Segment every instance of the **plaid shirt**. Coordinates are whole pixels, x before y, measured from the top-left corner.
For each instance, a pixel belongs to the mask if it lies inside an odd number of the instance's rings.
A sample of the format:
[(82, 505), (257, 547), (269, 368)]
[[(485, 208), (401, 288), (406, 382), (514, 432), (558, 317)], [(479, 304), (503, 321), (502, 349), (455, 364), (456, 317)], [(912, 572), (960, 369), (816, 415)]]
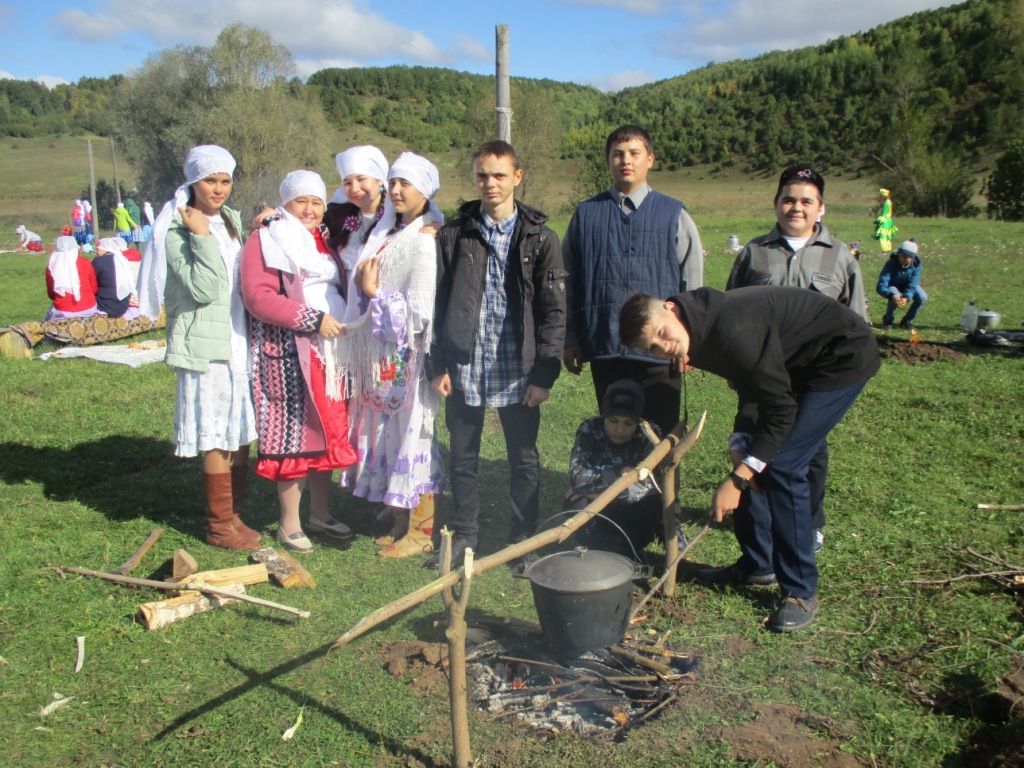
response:
[(520, 402), (524, 396), (526, 382), (521, 353), (516, 338), (514, 323), (506, 322), (508, 295), (505, 285), (508, 278), (508, 258), (518, 214), (517, 210), (500, 222), (494, 222), (481, 208), (480, 225), (488, 244), (487, 271), (478, 324), (478, 332), (474, 340), (469, 365), (455, 365), (455, 385), (464, 393), (466, 405), (501, 407)]

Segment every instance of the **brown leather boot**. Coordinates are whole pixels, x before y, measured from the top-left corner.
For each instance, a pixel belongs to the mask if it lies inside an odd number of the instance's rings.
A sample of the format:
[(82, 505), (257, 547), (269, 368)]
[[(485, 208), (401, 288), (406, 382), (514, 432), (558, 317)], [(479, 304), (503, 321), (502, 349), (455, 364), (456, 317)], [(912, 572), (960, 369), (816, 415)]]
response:
[(235, 527), (242, 535), (251, 540), (255, 548), (259, 548), (261, 533), (245, 525), (240, 516), (242, 511), (246, 490), (249, 464), (240, 465), (232, 465), (231, 470), (232, 500), (232, 509), (235, 520)]
[(408, 530), (404, 537), (378, 551), (381, 556), (394, 559), (403, 558), (418, 554), (428, 553), (433, 551), (432, 537), (433, 533), (434, 509), (434, 494), (425, 494), (420, 497), (420, 504), (410, 513)]
[(206, 511), (209, 530), (205, 541), (211, 545), (233, 550), (250, 550), (258, 548), (258, 541), (254, 542), (251, 536), (247, 536), (237, 525), (232, 505), (232, 473), (204, 473), (204, 479), (207, 507)]

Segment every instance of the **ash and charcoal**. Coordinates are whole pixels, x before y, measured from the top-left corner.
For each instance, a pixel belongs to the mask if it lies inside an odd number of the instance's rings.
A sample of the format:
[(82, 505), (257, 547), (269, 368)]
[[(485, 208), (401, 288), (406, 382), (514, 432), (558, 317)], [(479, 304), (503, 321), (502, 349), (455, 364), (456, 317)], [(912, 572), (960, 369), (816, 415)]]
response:
[(489, 639), (467, 650), (467, 696), (472, 705), (500, 720), (515, 721), (553, 733), (571, 732), (587, 736), (620, 740), (629, 730), (649, 721), (677, 697), (680, 687), (692, 683), (698, 662), (695, 657), (666, 645), (655, 647), (643, 645), (644, 640), (637, 629), (623, 643), (575, 656), (557, 655), (549, 651), (540, 637), (533, 635)]

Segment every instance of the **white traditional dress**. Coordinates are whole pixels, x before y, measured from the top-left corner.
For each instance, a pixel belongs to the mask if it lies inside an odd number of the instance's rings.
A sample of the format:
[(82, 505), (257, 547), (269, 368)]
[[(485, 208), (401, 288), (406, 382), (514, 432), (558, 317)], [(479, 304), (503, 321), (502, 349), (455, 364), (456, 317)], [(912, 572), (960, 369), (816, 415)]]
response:
[(376, 253), (380, 261), (379, 286), (376, 297), (370, 298), (358, 288), (349, 296), (350, 312), (357, 311), (365, 320), (334, 344), (337, 364), (335, 384), (342, 387), (345, 374), (350, 374), (351, 399), (349, 403), (350, 439), (358, 460), (342, 474), (341, 485), (360, 497), (400, 508), (416, 508), (422, 494), (442, 492), (444, 485), (444, 473), (434, 433), (434, 420), (440, 400), (423, 372), (423, 358), (429, 341), (436, 283), (436, 248), (434, 238), (421, 232), (423, 217), (387, 237)]

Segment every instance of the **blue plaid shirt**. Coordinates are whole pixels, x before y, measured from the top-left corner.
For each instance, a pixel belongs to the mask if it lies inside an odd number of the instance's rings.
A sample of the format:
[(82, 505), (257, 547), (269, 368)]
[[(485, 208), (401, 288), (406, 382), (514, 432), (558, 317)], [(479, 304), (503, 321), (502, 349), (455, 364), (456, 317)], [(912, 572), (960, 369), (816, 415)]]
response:
[(500, 222), (494, 222), (481, 208), (479, 224), (488, 244), (487, 271), (484, 292), (481, 303), (477, 334), (471, 351), (469, 365), (455, 365), (455, 385), (464, 393), (466, 405), (501, 407), (520, 402), (524, 396), (526, 385), (521, 353), (516, 338), (514, 323), (506, 322), (508, 297), (505, 281), (511, 279), (508, 268), (508, 258), (518, 214), (517, 210)]

